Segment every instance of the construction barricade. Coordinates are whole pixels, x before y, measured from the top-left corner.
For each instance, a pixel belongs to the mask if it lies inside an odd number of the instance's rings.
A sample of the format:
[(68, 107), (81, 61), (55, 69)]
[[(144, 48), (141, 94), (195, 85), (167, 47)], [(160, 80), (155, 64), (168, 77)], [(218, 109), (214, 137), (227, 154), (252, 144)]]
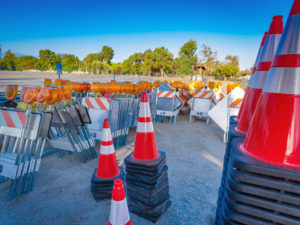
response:
[[(108, 83), (100, 83), (96, 82), (92, 84), (91, 88), (92, 92), (89, 93), (89, 97), (82, 98), (82, 104), (86, 106), (88, 109), (92, 123), (88, 125), (88, 127), (94, 140), (99, 141), (101, 138), (102, 126), (104, 119), (108, 118), (109, 120), (115, 148), (121, 147), (125, 145), (129, 129), (136, 126), (139, 107), (139, 100), (140, 92), (144, 90), (149, 93), (152, 86), (149, 82), (142, 81), (136, 84), (127, 83), (118, 83), (114, 81)], [(154, 94), (150, 94), (151, 106), (151, 110), (154, 115), (155, 112), (155, 101), (156, 99)]]
[(89, 129), (91, 135), (94, 140), (101, 140), (101, 132), (103, 124), (104, 118), (108, 118), (110, 106), (110, 98), (100, 97), (86, 97), (82, 99), (82, 104), (86, 107), (87, 107), (91, 120), (91, 124), (86, 125)]
[(11, 182), (8, 196), (8, 200), (10, 200), (21, 194), (32, 190), (34, 185), (35, 176), (40, 167), (41, 159), (50, 125), (52, 116), (50, 113), (38, 113), (10, 110), (0, 110), (0, 131), (1, 139), (0, 168), (0, 172), (1, 180), (4, 181), (7, 179)]
[[(251, 102), (256, 98), (248, 98), (247, 104), (256, 104), (256, 108), (250, 119), (252, 123), (246, 124), (240, 119), (237, 129), (242, 121), (241, 129), (247, 129), (245, 138), (233, 138), (230, 150), (226, 152), (224, 159), (227, 164), (223, 171), (222, 181), (220, 186), (216, 219), (216, 224), (224, 224), (225, 220), (232, 224), (300, 224), (299, 210), (300, 206), (300, 179), (299, 172), (300, 166), (297, 130), (299, 123), (297, 109), (299, 104), (298, 100), (299, 94), (299, 83), (297, 78), (299, 74), (297, 62), (299, 55), (297, 48), (299, 44), (299, 27), (296, 21), (299, 16), (300, 6), (299, 1), (295, 0), (283, 32), (282, 16), (274, 16), (266, 41), (273, 40), (263, 47), (262, 53), (268, 48), (271, 53), (270, 47), (278, 35), (282, 34), (276, 53), (272, 63), (263, 63), (258, 66), (258, 78), (262, 81), (265, 73), (262, 71), (269, 70), (258, 101)], [(286, 74), (281, 71), (289, 71), (290, 80), (285, 80)], [(265, 70), (261, 70), (262, 65), (270, 65), (271, 69), (265, 66)], [(246, 112), (251, 114), (251, 110), (242, 111), (242, 115)], [(283, 115), (286, 120), (279, 120)], [(251, 84), (259, 84), (255, 82)]]
[(161, 121), (167, 119), (165, 118), (169, 118), (170, 123), (176, 123), (179, 111), (179, 110), (184, 104), (183, 100), (179, 97), (178, 93), (177, 93), (173, 91), (162, 91), (158, 90), (157, 94), (156, 113), (156, 121)]
[(200, 91), (198, 91), (193, 93), (193, 97), (190, 101), (189, 103), (191, 107), (189, 122), (192, 122), (193, 117), (197, 117), (204, 118), (207, 120), (207, 124), (209, 124), (210, 120), (209, 115), (208, 117), (208, 112), (211, 108), (212, 106), (212, 99), (214, 94), (214, 90), (210, 90), (206, 88), (204, 88)]
[(243, 89), (239, 88), (240, 87), (236, 87), (224, 98), (219, 103), (209, 110), (208, 114), (211, 119), (224, 131), (224, 137), (223, 139), (225, 143), (227, 140), (227, 133), (228, 135), (229, 127), (230, 123), (229, 123), (231, 116), (235, 116), (237, 115), (239, 111), (239, 106), (240, 108), (243, 99), (244, 93)]
[(222, 82), (208, 82), (206, 86), (204, 88), (204, 84), (200, 81), (191, 81), (189, 85), (190, 85), (190, 91), (193, 92), (192, 97), (189, 101), (188, 104), (190, 105), (191, 109), (190, 113), (189, 122), (191, 122), (193, 118), (194, 117), (205, 118), (208, 125), (210, 121), (210, 119), (208, 115), (208, 111), (224, 97), (223, 93), (221, 91)]
[(56, 152), (58, 152), (59, 156), (63, 156), (67, 152), (75, 152), (80, 161), (84, 162), (97, 156), (94, 147), (95, 143), (93, 141), (85, 124), (90, 122), (89, 116), (84, 106), (81, 105), (77, 100), (77, 98), (71, 97), (72, 95), (81, 97), (84, 91), (88, 91), (86, 88), (87, 84), (71, 83), (70, 81), (67, 85), (66, 81), (57, 80), (53, 83), (58, 83), (63, 85), (57, 86), (47, 83), (45, 83), (45, 87), (23, 87), (22, 91), (20, 95), (21, 99), (18, 103), (17, 108), (25, 110), (30, 110), (34, 112), (51, 112), (53, 117), (49, 134), (48, 143), (53, 148), (61, 150)]

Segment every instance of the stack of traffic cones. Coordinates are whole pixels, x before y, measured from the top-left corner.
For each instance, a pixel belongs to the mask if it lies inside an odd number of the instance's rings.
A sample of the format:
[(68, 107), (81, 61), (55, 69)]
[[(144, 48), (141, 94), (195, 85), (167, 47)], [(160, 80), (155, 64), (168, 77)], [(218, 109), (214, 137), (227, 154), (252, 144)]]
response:
[[(275, 16), (272, 21), (270, 25), (269, 31), (265, 33), (260, 47), (258, 53), (256, 61), (254, 66), (254, 70), (248, 85), (242, 105), (240, 109), (239, 115), (235, 118), (231, 119), (231, 123), (229, 128), (228, 139), (227, 143), (224, 157), (223, 170), (221, 182), (219, 190), (218, 203), (218, 210), (217, 217), (219, 217), (219, 209), (221, 208), (221, 204), (225, 187), (225, 182), (227, 173), (227, 169), (232, 143), (234, 139), (244, 140), (248, 129), (247, 126), (249, 126), (249, 120), (253, 115), (255, 107), (259, 98), (274, 56), (279, 41), (283, 30), (282, 16)], [(242, 131), (237, 128), (243, 127)]]
[(258, 66), (260, 57), (262, 52), (268, 32), (265, 32), (259, 49), (254, 65), (253, 69), (252, 70), (251, 76), (244, 96), (243, 101), (238, 114), (237, 116), (232, 116), (231, 120), (231, 124), (238, 124), (239, 121), (244, 108), (248, 99), (249, 94), (251, 91), (252, 81), (253, 83), (255, 73)]
[[(245, 107), (245, 105), (247, 105), (249, 101), (249, 95), (251, 95), (252, 91), (252, 86), (256, 86), (254, 85), (256, 84), (253, 85), (254, 79), (259, 63), (260, 57), (261, 59), (262, 54), (265, 44), (266, 38), (269, 32), (265, 32), (260, 46), (251, 76), (244, 96), (241, 107), (237, 116), (231, 116), (230, 119), (229, 130), (227, 139), (227, 143), (225, 152), (224, 161), (224, 167), (223, 174), (225, 170), (226, 172), (226, 167), (227, 163), (232, 140), (234, 138), (245, 138), (245, 134), (237, 130), (237, 127), (239, 123), (241, 115)], [(267, 48), (273, 48), (277, 46), (275, 46), (270, 46)], [(270, 51), (268, 50), (264, 50), (264, 52)], [(252, 103), (255, 104), (257, 103)]]
[(117, 179), (114, 181), (114, 185), (113, 187), (111, 204), (109, 221), (108, 225), (131, 225), (131, 221), (130, 216), (128, 210), (123, 183), (121, 179)]
[(247, 102), (245, 102), (243, 110), (241, 113), (240, 120), (236, 129), (238, 131), (241, 133), (246, 134), (249, 128), (250, 123), (252, 118), (258, 101), (261, 95), (263, 89), (275, 54), (283, 29), (283, 22), (282, 20), (283, 16), (274, 16), (268, 33), (266, 38), (265, 45), (262, 51), (257, 68), (249, 87), (250, 87)]
[(114, 180), (119, 179), (124, 179), (124, 168), (118, 167), (117, 162), (116, 155), (112, 139), (109, 123), (107, 119), (105, 119), (103, 125), (102, 135), (101, 142), (99, 158), (98, 164), (98, 168), (96, 168), (92, 176), (91, 181), (91, 191), (95, 200), (103, 200), (111, 198)]
[(147, 94), (144, 92), (141, 97), (139, 115), (138, 119), (134, 152), (125, 158), (126, 172), (126, 183), (128, 199), (129, 209), (132, 212), (153, 222), (156, 222), (167, 210), (171, 204), (169, 192), (168, 177), (167, 173), (168, 169), (166, 162), (166, 153), (157, 150), (156, 142), (154, 132)]
[(270, 26), (269, 30), (265, 39), (264, 44), (259, 57), (257, 66), (255, 70), (255, 74), (250, 78), (252, 78), (249, 82), (247, 90), (248, 90), (246, 98), (243, 102), (243, 107), (241, 110), (239, 121), (237, 125), (232, 126), (229, 132), (229, 142), (235, 137), (242, 137), (244, 138), (247, 132), (253, 115), (255, 110), (256, 105), (261, 94), (263, 88), (275, 54), (275, 52), (283, 30), (283, 22), (282, 20), (283, 16), (274, 16)]
[(298, 109), (300, 109), (300, 72), (299, 68), (300, 50), (299, 24), (300, 12), (300, 0), (295, 0), (280, 41), (263, 89), (258, 101), (245, 139), (233, 139), (225, 178), (222, 180), (223, 190), (219, 199), (216, 224), (300, 224), (300, 138), (299, 134), (300, 120)]
[[(225, 158), (224, 165), (227, 164), (227, 160), (230, 153), (231, 143), (234, 138), (240, 138), (244, 139), (248, 130), (250, 122), (254, 113), (255, 108), (262, 91), (264, 85), (273, 59), (283, 30), (283, 24), (282, 20), (283, 16), (274, 16), (270, 26), (269, 31), (265, 35), (258, 53), (259, 57), (256, 63), (255, 72), (252, 76), (249, 82), (247, 89), (246, 95), (243, 101), (241, 109), (240, 108), (241, 114), (239, 112), (240, 118), (237, 124), (231, 124), (229, 128), (228, 137), (225, 154)], [(226, 173), (226, 166), (225, 166), (223, 172)]]

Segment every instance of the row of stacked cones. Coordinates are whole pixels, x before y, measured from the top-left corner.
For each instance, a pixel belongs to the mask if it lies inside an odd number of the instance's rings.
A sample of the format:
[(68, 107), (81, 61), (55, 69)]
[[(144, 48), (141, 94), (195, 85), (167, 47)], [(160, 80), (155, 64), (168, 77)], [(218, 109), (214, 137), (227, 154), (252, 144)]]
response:
[(126, 157), (124, 161), (126, 168), (126, 175), (123, 167), (118, 167), (110, 129), (108, 120), (104, 119), (100, 150), (98, 168), (95, 169), (91, 179), (91, 191), (96, 201), (112, 198), (109, 224), (131, 224), (126, 201), (124, 189), (122, 182), (126, 176), (126, 183), (129, 210), (134, 213), (155, 223), (167, 210), (171, 205), (167, 172), (168, 168), (166, 164), (166, 153), (157, 150), (156, 141), (151, 116), (148, 98), (146, 92), (142, 92), (137, 127), (135, 144), (133, 153)]
[(218, 200), (216, 219), (216, 224), (300, 224), (300, 139), (298, 131), (300, 127), (299, 113), (300, 105), (300, 85), (299, 81), (300, 71), (300, 50), (298, 46), (300, 46), (300, 0), (295, 0), (284, 29), (283, 28), (282, 16), (274, 16), (268, 32), (264, 35), (247, 89), (241, 109), (237, 117), (230, 120), (230, 129), (224, 159), (224, 165)]

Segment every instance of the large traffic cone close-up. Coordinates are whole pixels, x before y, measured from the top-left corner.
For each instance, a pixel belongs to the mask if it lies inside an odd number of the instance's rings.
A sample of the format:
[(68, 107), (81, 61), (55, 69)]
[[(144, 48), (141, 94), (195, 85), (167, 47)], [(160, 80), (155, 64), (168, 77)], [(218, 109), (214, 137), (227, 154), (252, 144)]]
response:
[(299, 139), (300, 123), (299, 113), (300, 107), (300, 60), (300, 43), (299, 34), (300, 30), (299, 23), (300, 13), (299, 11), (300, 5), (299, 1), (295, 1), (287, 22), (274, 59), (264, 87), (262, 95), (259, 101), (247, 136), (243, 148), (245, 152), (255, 158), (274, 165), (300, 169), (300, 137)]
[[(222, 178), (219, 192), (216, 219), (216, 225), (231, 224), (300, 224), (300, 200), (299, 196), (300, 190), (299, 184), (300, 180), (300, 141), (299, 137), (300, 123), (300, 81), (300, 65), (299, 61), (300, 55), (300, 40), (299, 36), (300, 30), (299, 24), (300, 20), (300, 0), (295, 0), (290, 13), (271, 64), (267, 62), (260, 65), (258, 72), (263, 67), (267, 68), (271, 65), (263, 86), (262, 92), (256, 100), (257, 102), (249, 128), (245, 138), (233, 137), (230, 148), (226, 148)], [(270, 30), (277, 26), (271, 25)]]
[(282, 20), (283, 16), (274, 16), (269, 29), (261, 54), (259, 58), (259, 62), (254, 74), (253, 79), (249, 85), (250, 89), (249, 90), (248, 96), (244, 105), (243, 111), (241, 113), (240, 120), (237, 127), (238, 132), (247, 133), (253, 115), (258, 101), (265, 83), (269, 70), (271, 66), (274, 55), (283, 30), (283, 22)]
[(121, 179), (115, 179), (112, 193), (111, 204), (110, 213), (108, 225), (131, 225), (131, 221), (128, 209), (123, 183)]

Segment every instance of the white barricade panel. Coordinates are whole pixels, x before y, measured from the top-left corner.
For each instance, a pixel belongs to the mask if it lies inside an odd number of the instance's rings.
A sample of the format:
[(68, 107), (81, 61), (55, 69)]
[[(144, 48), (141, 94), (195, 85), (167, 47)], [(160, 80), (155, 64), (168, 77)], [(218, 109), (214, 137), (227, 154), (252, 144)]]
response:
[(92, 109), (88, 109), (91, 121), (91, 124), (87, 124), (86, 126), (87, 126), (90, 132), (93, 139), (100, 140), (101, 136), (102, 126), (103, 128), (103, 123), (104, 119), (108, 118), (109, 113), (105, 110)]
[(225, 132), (226, 132), (227, 126), (227, 98), (228, 98), (227, 96), (222, 100), (209, 111), (208, 114), (211, 119)]

